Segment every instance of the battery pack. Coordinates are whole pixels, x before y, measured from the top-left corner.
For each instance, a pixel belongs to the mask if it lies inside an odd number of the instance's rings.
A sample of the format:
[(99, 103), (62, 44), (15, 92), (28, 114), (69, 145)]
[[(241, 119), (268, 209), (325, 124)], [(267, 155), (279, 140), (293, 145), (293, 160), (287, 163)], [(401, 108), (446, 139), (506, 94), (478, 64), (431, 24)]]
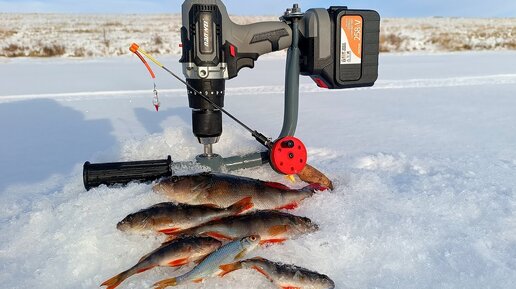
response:
[(311, 9), (306, 12), (300, 29), (301, 35), (299, 46), (301, 51), (301, 74), (310, 76), (320, 88), (338, 89), (373, 86), (378, 77), (378, 67), (380, 20), (379, 14), (372, 10), (361, 10), (349, 9), (344, 6), (333, 6), (328, 9)]

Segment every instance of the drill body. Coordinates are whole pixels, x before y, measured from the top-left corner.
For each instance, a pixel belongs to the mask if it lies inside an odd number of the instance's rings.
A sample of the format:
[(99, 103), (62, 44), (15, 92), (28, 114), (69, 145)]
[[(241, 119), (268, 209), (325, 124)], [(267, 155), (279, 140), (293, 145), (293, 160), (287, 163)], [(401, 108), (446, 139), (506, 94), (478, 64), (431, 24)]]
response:
[(225, 81), (236, 77), (240, 69), (245, 67), (252, 68), (260, 55), (284, 49), (290, 46), (292, 42), (292, 31), (289, 25), (281, 21), (264, 22), (246, 25), (239, 25), (232, 22), (227, 13), (226, 8), (220, 0), (186, 0), (182, 6), (182, 21), (181, 36), (183, 48), (182, 58), (180, 60), (183, 66), (183, 72), (189, 85), (197, 90), (188, 89), (189, 106), (192, 110), (192, 126), (194, 134), (202, 145), (210, 145), (217, 143), (222, 133), (222, 113), (207, 101), (197, 94), (198, 91), (222, 108), (224, 105)]

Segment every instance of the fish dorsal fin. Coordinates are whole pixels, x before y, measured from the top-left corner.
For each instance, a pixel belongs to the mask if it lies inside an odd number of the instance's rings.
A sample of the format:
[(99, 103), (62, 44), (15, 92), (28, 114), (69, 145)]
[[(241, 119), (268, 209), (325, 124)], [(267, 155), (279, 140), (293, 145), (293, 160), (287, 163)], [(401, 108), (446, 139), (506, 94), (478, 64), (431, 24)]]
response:
[(166, 246), (173, 242), (171, 241), (163, 243), (160, 246), (149, 253), (141, 257), (139, 261), (137, 262), (139, 263), (143, 261), (150, 256), (155, 253), (159, 250), (165, 246)]
[(212, 178), (210, 178), (207, 180), (199, 182), (196, 186), (194, 186), (191, 190), (192, 193), (196, 193), (201, 192), (206, 190), (210, 190), (213, 186), (214, 182)]
[(153, 251), (141, 257), (139, 261), (137, 262), (140, 263), (143, 261), (155, 252), (156, 251)]
[(268, 260), (260, 256), (255, 256), (257, 257), (254, 257), (248, 260), (258, 261), (267, 262)]
[(282, 190), (291, 190), (291, 188), (283, 184), (275, 182), (264, 182), (265, 186), (272, 188), (274, 188)]
[(151, 206), (147, 209), (157, 208), (161, 208), (165, 207), (176, 206), (176, 204), (172, 202), (161, 202), (163, 203), (159, 203)]

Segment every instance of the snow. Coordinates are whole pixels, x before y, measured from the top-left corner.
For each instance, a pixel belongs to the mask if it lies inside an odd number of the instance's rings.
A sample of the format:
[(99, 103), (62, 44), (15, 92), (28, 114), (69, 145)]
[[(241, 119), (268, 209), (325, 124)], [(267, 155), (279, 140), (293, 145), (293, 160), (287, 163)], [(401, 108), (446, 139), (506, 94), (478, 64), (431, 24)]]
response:
[[(307, 145), (311, 164), (323, 171), (336, 183), (335, 192), (317, 194), (294, 213), (311, 218), (320, 225), (321, 231), (284, 244), (254, 251), (255, 255), (302, 266), (329, 275), (339, 288), (511, 288), (516, 281), (516, 69), (516, 52), (484, 52), (422, 55), (381, 55), (381, 78), (373, 88), (336, 91), (319, 90), (308, 78), (302, 78), (299, 128), (297, 134)], [(99, 188), (86, 192), (82, 185), (82, 162), (158, 159), (171, 155), (175, 161), (192, 160), (202, 149), (190, 131), (190, 112), (183, 88), (161, 71), (157, 74), (163, 107), (159, 113), (153, 112), (151, 82), (138, 59), (125, 56), (113, 58), (73, 60), (61, 59), (40, 60), (26, 59), (4, 60), (0, 67), (0, 233), (0, 283), (3, 288), (97, 288), (101, 282), (134, 264), (144, 254), (157, 246), (163, 238), (122, 234), (116, 230), (116, 223), (131, 212), (165, 200), (162, 196), (152, 193), (148, 184), (132, 184), (123, 188)], [(278, 135), (282, 121), (282, 89), (284, 60), (276, 57), (263, 57), (253, 70), (243, 70), (238, 78), (227, 83), (226, 108), (251, 126), (270, 136)], [(261, 147), (244, 131), (226, 117), (221, 141), (214, 150), (225, 156), (255, 151)], [(223, 278), (184, 288), (270, 288), (265, 280), (253, 272), (238, 272)], [(170, 276), (170, 269), (157, 269), (129, 278), (120, 288), (149, 288), (154, 282)], [(236, 173), (242, 175), (289, 183), (265, 166)], [(176, 72), (181, 72), (176, 57), (162, 57), (163, 62)]]
[(516, 43), (514, 38), (516, 18), (464, 18), (432, 17), (430, 18), (387, 18), (382, 20), (381, 27), (381, 35), (382, 51), (398, 52), (409, 51), (421, 51), (436, 52), (440, 51), (495, 50), (514, 50)]

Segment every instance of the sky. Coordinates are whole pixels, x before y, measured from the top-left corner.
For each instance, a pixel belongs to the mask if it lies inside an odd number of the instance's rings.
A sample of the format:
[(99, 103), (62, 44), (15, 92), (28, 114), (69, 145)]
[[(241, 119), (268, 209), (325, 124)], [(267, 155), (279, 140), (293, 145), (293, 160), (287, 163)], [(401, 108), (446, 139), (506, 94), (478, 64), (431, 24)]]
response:
[[(281, 15), (283, 11), (294, 3), (299, 3), (303, 10), (311, 8), (327, 8), (332, 5), (341, 5), (359, 9), (375, 9), (384, 17), (419, 17), (440, 16), (463, 17), (516, 17), (516, 0), (493, 0), (489, 1), (481, 0), (399, 0), (395, 1), (377, 0), (316, 0), (312, 1), (306, 0), (262, 0), (256, 1), (234, 0), (224, 0), (230, 14), (243, 15)], [(0, 0), (0, 12), (49, 13), (163, 13), (180, 12), (181, 0), (38, 0)]]

